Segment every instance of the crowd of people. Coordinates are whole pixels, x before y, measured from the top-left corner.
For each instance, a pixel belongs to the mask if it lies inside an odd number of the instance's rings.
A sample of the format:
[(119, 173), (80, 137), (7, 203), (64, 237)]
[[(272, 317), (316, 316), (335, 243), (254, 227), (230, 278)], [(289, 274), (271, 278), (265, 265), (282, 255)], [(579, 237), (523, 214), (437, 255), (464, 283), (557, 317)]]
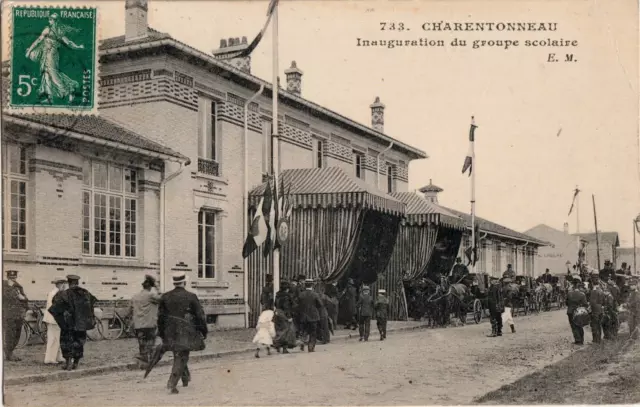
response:
[(318, 286), (313, 279), (308, 279), (302, 274), (295, 279), (281, 282), (279, 289), (274, 298), (273, 278), (269, 274), (261, 295), (261, 313), (254, 342), (257, 346), (255, 356), (259, 358), (260, 346), (265, 346), (270, 354), (270, 347), (276, 348), (278, 352), (288, 353), (288, 350), (299, 346), (302, 351), (307, 347), (308, 352), (314, 352), (317, 343), (328, 344), (338, 325), (338, 319), (341, 309), (346, 329), (359, 329), (360, 341), (369, 341), (372, 318), (376, 320), (380, 340), (385, 340), (387, 331), (386, 327), (389, 311), (389, 302), (384, 289), (378, 290), (375, 302), (369, 286), (361, 286), (360, 295), (353, 280), (349, 279), (345, 288), (339, 293), (337, 286), (333, 284)]

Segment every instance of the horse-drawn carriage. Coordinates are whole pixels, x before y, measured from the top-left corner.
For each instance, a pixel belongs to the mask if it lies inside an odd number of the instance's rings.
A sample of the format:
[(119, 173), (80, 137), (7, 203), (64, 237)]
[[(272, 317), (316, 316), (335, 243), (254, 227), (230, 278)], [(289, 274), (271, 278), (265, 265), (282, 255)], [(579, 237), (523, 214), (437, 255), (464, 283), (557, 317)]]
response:
[(515, 281), (514, 284), (518, 286), (518, 292), (512, 297), (513, 307), (513, 317), (522, 314), (526, 315), (535, 311), (540, 312), (536, 302), (535, 286), (534, 281), (531, 277), (521, 275), (515, 277)]
[(559, 309), (563, 308), (566, 304), (566, 298), (568, 290), (568, 282), (565, 274), (552, 276), (551, 283), (542, 283), (540, 279), (535, 290), (536, 292), (536, 298), (540, 300), (544, 311), (549, 311), (554, 304)]

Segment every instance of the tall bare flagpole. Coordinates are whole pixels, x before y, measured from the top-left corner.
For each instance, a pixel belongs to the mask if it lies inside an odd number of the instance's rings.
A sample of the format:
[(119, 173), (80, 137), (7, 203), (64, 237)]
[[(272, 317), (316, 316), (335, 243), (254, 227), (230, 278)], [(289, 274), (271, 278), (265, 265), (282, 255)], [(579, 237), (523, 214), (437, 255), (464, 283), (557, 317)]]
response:
[(578, 185), (576, 185), (576, 189), (577, 193), (576, 198), (576, 233), (579, 233), (580, 231), (580, 225), (579, 208), (579, 204), (580, 198), (579, 194), (580, 190), (579, 191)]
[(476, 246), (475, 225), (475, 181), (477, 168), (476, 161), (474, 143), (475, 143), (474, 138), (475, 139), (474, 135), (475, 121), (472, 115), (471, 122), (470, 145), (472, 163), (471, 172), (471, 238), (473, 250), (472, 251), (473, 260), (471, 264), (471, 272), (474, 273), (476, 268), (475, 265), (478, 249)]
[(597, 221), (596, 209), (595, 198), (593, 194), (592, 195), (593, 208), (594, 216), (595, 229), (596, 239), (597, 261), (598, 265), (598, 271), (601, 270), (600, 252), (599, 239), (599, 235)]
[[(272, 94), (272, 108), (273, 112), (272, 123), (272, 133), (273, 167), (275, 190), (278, 191), (279, 167), (279, 137), (278, 114), (278, 97), (279, 93), (278, 72), (279, 68), (278, 35), (278, 1), (275, 0), (274, 8), (272, 18), (272, 26), (273, 42), (272, 47), (273, 51)], [(279, 290), (280, 280), (280, 250), (275, 248), (272, 251), (273, 272), (274, 299)], [(278, 224), (272, 231), (273, 242), (276, 241)], [(275, 195), (274, 200), (275, 205), (278, 205), (278, 197)]]

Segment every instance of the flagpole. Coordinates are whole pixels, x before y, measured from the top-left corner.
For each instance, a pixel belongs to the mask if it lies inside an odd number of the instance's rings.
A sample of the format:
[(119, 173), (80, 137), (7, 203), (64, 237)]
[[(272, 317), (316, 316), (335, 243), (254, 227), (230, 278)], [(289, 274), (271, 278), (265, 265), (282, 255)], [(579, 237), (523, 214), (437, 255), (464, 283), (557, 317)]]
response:
[[(272, 51), (273, 49), (272, 88), (272, 107), (273, 113), (272, 124), (272, 158), (275, 190), (278, 191), (279, 165), (279, 137), (278, 114), (278, 96), (279, 92), (278, 73), (279, 69), (278, 52), (278, 1), (275, 2), (272, 18), (273, 20), (272, 30), (273, 38)], [(280, 282), (280, 253), (279, 249), (274, 248), (275, 244), (272, 244), (272, 250), (274, 298), (279, 290)], [(272, 231), (272, 242), (275, 243), (277, 236), (277, 231), (278, 225), (274, 224), (275, 230)], [(278, 205), (278, 196), (274, 196), (275, 205)]]
[(595, 230), (596, 240), (597, 260), (598, 266), (598, 272), (601, 268), (600, 253), (599, 239), (599, 235), (597, 223), (596, 207), (594, 194), (592, 194), (593, 209), (594, 215)]
[(576, 233), (579, 233), (580, 231), (580, 227), (579, 208), (579, 199), (580, 201), (579, 194), (579, 189), (577, 184), (576, 186), (576, 192), (577, 190), (576, 199)]
[[(471, 264), (471, 272), (475, 273), (478, 248), (477, 247), (475, 232), (475, 180), (477, 168), (477, 164), (475, 154), (475, 150), (474, 146), (475, 142), (475, 136), (470, 142), (472, 164), (471, 171), (471, 232), (472, 252), (472, 256), (473, 260)], [(476, 125), (475, 124), (474, 118), (472, 115), (472, 126)]]

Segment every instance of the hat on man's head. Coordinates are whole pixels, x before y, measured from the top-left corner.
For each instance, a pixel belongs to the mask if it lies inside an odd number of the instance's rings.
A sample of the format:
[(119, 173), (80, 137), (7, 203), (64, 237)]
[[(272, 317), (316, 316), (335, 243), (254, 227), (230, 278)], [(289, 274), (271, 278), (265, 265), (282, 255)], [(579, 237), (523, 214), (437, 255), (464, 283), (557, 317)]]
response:
[(67, 275), (66, 277), (69, 282), (74, 281), (79, 281), (80, 279), (80, 277), (76, 275), (70, 274), (71, 275)]
[(184, 271), (181, 271), (174, 273), (172, 276), (173, 283), (174, 285), (186, 282), (186, 274)]
[(145, 275), (145, 278), (142, 284), (144, 285), (148, 285), (155, 286), (156, 282), (156, 278), (150, 275)]
[(383, 294), (387, 293), (386, 292), (386, 290), (384, 289), (380, 289), (379, 288), (378, 293)]
[(7, 278), (17, 278), (18, 274), (18, 271), (16, 270), (6, 270)]
[(606, 265), (610, 265), (611, 263), (611, 261), (609, 260), (605, 260), (604, 264)]
[(59, 276), (56, 276), (51, 282), (52, 284), (56, 284), (63, 283), (67, 282), (67, 279), (63, 277)]

